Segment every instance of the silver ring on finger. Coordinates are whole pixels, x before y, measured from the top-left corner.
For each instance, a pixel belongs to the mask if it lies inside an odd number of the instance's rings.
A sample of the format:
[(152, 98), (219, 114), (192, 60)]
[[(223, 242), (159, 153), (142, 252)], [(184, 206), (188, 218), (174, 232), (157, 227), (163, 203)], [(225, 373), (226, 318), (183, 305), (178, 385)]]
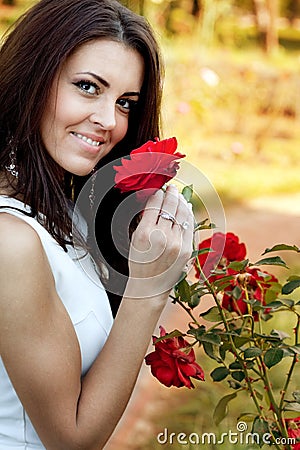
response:
[(176, 220), (174, 216), (173, 215), (166, 212), (160, 212), (158, 216), (162, 218), (163, 219), (171, 221), (173, 224), (176, 223)]

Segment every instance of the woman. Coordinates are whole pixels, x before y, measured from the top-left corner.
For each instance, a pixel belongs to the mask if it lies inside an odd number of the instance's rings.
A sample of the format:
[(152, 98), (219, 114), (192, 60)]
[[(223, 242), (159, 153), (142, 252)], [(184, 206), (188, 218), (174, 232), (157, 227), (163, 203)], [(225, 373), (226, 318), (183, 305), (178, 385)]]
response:
[[(171, 288), (176, 282), (191, 253), (193, 219), (191, 210), (173, 185), (164, 194), (161, 190), (149, 198), (141, 219), (132, 236), (128, 262), (128, 280), (114, 323), (107, 295), (98, 277), (94, 262), (87, 252), (85, 224), (78, 216), (72, 218), (70, 202), (76, 200), (80, 188), (95, 169), (129, 152), (133, 148), (158, 135), (161, 71), (156, 42), (146, 22), (113, 0), (41, 0), (17, 24), (4, 43), (0, 52), (1, 85), (0, 90), (0, 259), (0, 449), (100, 449), (105, 445), (121, 416), (129, 399), (153, 330), (167, 301)], [(97, 229), (99, 245), (106, 245), (106, 254), (111, 243), (106, 234), (110, 215), (108, 209), (101, 209)], [(105, 206), (115, 208), (119, 200), (115, 188)], [(190, 227), (177, 226), (185, 221)]]

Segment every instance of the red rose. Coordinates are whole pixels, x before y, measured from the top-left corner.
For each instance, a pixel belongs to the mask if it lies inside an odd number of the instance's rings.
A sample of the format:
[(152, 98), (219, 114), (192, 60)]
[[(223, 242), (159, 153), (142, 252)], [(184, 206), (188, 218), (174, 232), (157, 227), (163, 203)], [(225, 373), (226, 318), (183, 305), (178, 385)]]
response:
[[(247, 289), (249, 299), (258, 301), (265, 305), (265, 296), (267, 291), (274, 282), (278, 282), (277, 278), (273, 275), (259, 269), (248, 267), (245, 272), (238, 275), (232, 280), (231, 285), (225, 288), (222, 301), (222, 307), (227, 310), (232, 312), (233, 311), (241, 315), (246, 314), (248, 310), (247, 305), (245, 301), (246, 297), (245, 289)], [(258, 317), (255, 311), (253, 315), (256, 321)], [(235, 289), (240, 287), (240, 296), (236, 295), (239, 290)]]
[[(214, 269), (221, 269), (227, 266), (231, 261), (241, 261), (245, 259), (246, 255), (246, 248), (244, 243), (240, 243), (238, 236), (230, 232), (225, 234), (221, 232), (217, 232), (210, 238), (203, 241), (199, 244), (199, 250), (207, 248), (211, 248), (211, 252), (199, 255), (198, 259), (203, 272), (207, 278), (209, 277), (210, 281), (220, 278), (220, 276), (211, 274)], [(200, 277), (199, 269), (195, 265), (196, 275), (199, 279)], [(227, 274), (232, 274), (237, 272), (229, 270)]]
[[(189, 345), (181, 336), (162, 340), (157, 342), (157, 337), (153, 336), (153, 342), (155, 346), (155, 350), (146, 356), (145, 360), (147, 365), (150, 365), (152, 374), (163, 384), (168, 387), (173, 386), (180, 387), (185, 386), (189, 388), (195, 388), (191, 381), (190, 377), (203, 381), (204, 381), (204, 373), (202, 369), (195, 361), (195, 356), (193, 348), (183, 352)], [(160, 326), (160, 336), (165, 336), (166, 332), (164, 328)]]
[[(291, 446), (293, 449), (294, 450), (300, 450), (300, 417), (296, 417), (298, 418), (290, 419), (284, 419), (287, 425), (287, 429), (288, 435), (290, 438), (294, 438), (296, 441), (296, 443), (291, 445)], [(299, 439), (299, 442), (297, 442), (297, 439)]]
[(177, 141), (175, 137), (163, 140), (148, 141), (140, 147), (134, 150), (130, 154), (130, 159), (122, 158), (122, 166), (113, 166), (116, 171), (115, 182), (115, 187), (119, 188), (122, 193), (132, 191), (138, 191), (137, 196), (138, 200), (145, 200), (152, 194), (163, 186), (167, 182), (175, 176), (179, 167), (177, 160), (186, 156), (176, 151), (177, 147)]
[(223, 253), (223, 257), (227, 259), (228, 262), (235, 261), (242, 261), (246, 256), (246, 248), (244, 243), (240, 243), (239, 241), (239, 237), (237, 236), (233, 233), (229, 232), (230, 233), (226, 233), (226, 237), (224, 250)]

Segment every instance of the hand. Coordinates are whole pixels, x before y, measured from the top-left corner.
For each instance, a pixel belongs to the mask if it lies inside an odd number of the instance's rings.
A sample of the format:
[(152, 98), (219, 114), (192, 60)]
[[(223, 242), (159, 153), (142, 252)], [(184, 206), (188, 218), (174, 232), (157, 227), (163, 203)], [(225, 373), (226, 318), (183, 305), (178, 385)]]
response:
[[(133, 235), (129, 255), (129, 270), (130, 276), (126, 289), (125, 296), (133, 298), (150, 297), (170, 292), (178, 280), (184, 268), (192, 253), (194, 218), (191, 208), (175, 186), (171, 185), (167, 189), (165, 193), (160, 190), (150, 197), (147, 203), (141, 220)], [(170, 216), (173, 220), (165, 219), (163, 212)]]

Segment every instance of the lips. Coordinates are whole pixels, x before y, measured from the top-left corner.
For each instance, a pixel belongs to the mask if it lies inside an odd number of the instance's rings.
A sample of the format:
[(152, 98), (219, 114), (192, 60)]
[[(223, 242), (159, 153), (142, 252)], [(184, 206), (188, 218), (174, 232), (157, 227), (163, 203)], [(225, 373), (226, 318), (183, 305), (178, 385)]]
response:
[(84, 135), (79, 133), (73, 132), (70, 133), (72, 134), (83, 141), (94, 147), (99, 147), (102, 143), (103, 145), (104, 141), (103, 138), (93, 136), (93, 139), (92, 137), (88, 135)]

